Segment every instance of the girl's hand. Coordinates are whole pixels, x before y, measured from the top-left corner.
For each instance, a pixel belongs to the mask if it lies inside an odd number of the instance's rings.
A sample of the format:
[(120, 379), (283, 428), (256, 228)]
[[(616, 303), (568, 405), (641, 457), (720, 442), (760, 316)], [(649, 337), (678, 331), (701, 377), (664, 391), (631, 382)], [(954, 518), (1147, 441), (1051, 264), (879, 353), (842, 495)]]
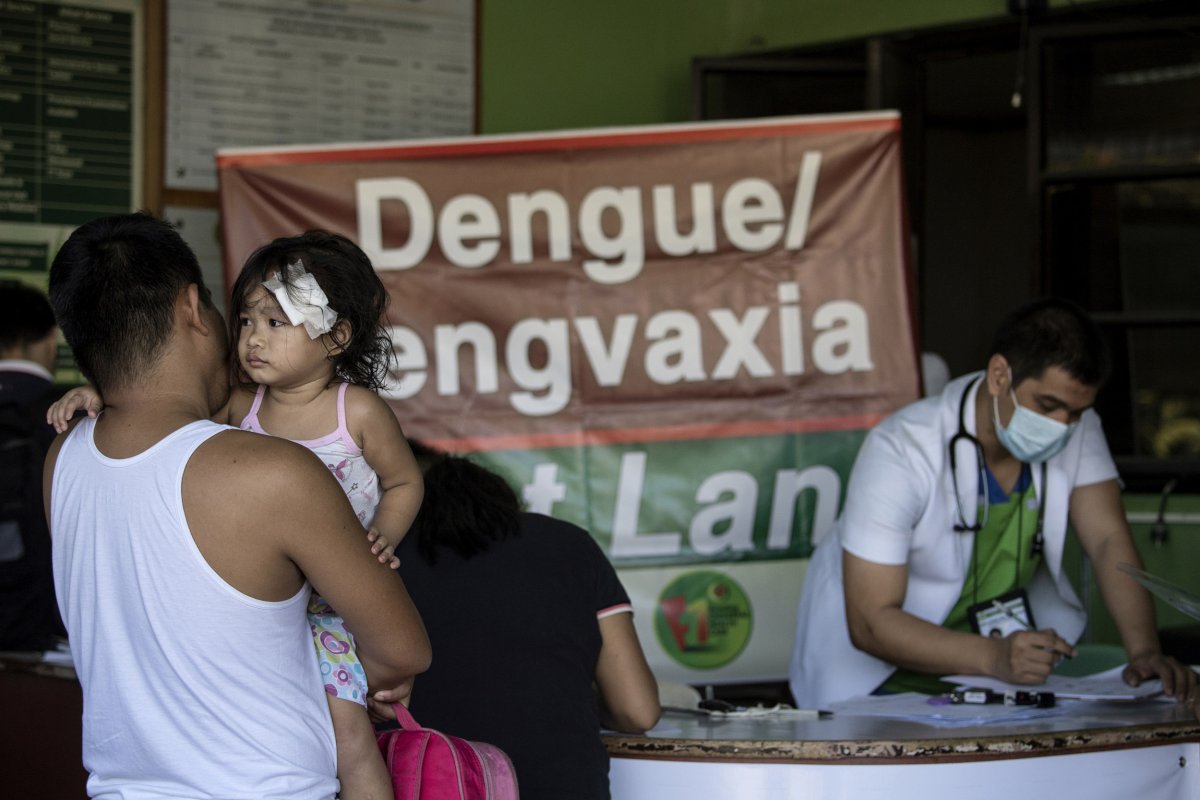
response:
[(368, 696), (368, 710), (372, 718), (376, 721), (396, 721), (396, 716), (391, 704), (400, 703), (408, 707), (414, 683), (414, 678), (409, 678), (400, 686), (390, 689), (377, 691)]
[(388, 539), (375, 528), (373, 527), (368, 529), (367, 536), (368, 540), (372, 543), (371, 552), (378, 557), (379, 563), (388, 565), (393, 570), (397, 569), (401, 563), (399, 558), (394, 556), (394, 551), (395, 545), (389, 543)]
[(46, 421), (59, 433), (65, 432), (69, 422), (79, 410), (85, 410), (89, 418), (96, 418), (104, 406), (102, 399), (96, 390), (91, 385), (85, 385), (68, 391), (47, 410)]

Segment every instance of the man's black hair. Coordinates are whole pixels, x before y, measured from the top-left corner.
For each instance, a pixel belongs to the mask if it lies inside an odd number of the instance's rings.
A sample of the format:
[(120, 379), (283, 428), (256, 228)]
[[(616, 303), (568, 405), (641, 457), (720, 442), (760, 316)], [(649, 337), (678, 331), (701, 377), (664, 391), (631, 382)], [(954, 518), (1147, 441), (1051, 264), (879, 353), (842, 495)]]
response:
[(126, 384), (140, 376), (143, 370), (155, 361), (170, 337), (176, 299), (189, 284), (196, 284), (203, 304), (212, 304), (195, 255), (171, 224), (143, 212), (94, 219), (74, 231), (55, 257), (50, 272), (50, 300), (61, 328), (82, 373), (101, 392)]
[(1023, 305), (1009, 314), (1001, 324), (994, 337), (991, 352), (1003, 355), (1012, 369), (1012, 385), (1016, 386), (1026, 379), (1040, 377), (1047, 368), (1058, 367), (1086, 386), (1099, 387), (1107, 380), (1111, 369), (1111, 361), (1104, 335), (1093, 319), (1078, 305), (1062, 298), (1042, 298)]

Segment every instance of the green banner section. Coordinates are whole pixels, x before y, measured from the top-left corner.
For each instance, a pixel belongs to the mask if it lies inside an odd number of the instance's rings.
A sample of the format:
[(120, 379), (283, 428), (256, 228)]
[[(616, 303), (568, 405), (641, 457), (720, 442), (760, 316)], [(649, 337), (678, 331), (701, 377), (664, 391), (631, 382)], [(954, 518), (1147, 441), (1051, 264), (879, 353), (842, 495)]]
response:
[(831, 528), (841, 506), (845, 483), (865, 429), (770, 436), (613, 444), (541, 449), (481, 452), (473, 455), (479, 462), (505, 476), (518, 489), (528, 510), (563, 518), (589, 530), (615, 564), (623, 567), (808, 558), (814, 544)]

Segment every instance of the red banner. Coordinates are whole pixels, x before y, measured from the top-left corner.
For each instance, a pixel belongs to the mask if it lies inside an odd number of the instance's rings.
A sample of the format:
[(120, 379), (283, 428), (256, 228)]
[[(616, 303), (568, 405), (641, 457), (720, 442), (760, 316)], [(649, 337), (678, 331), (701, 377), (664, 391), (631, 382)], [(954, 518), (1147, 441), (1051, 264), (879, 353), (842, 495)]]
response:
[(915, 396), (917, 376), (908, 302), (899, 167), (899, 121), (893, 113), (518, 137), (490, 137), (429, 143), (221, 152), (218, 158), (226, 267), (232, 275), (252, 249), (270, 239), (319, 226), (350, 236), (371, 255), (389, 290), (398, 361), (391, 397), (411, 434), (468, 449), (796, 431), (828, 426), (861, 427)]

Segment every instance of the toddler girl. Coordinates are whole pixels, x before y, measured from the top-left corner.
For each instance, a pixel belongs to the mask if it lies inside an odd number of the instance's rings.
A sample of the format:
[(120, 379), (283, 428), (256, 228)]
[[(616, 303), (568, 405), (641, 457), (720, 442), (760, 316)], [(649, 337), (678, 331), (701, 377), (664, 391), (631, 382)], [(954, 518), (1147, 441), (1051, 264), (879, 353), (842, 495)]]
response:
[[(230, 305), (231, 376), (235, 387), (219, 421), (294, 440), (319, 456), (339, 481), (363, 526), (370, 529), (375, 553), (393, 547), (407, 531), (419, 507), (423, 489), (421, 474), (392, 409), (374, 392), (383, 386), (393, 346), (382, 324), (388, 294), (365, 253), (345, 236), (314, 230), (299, 236), (278, 239), (252, 253), (234, 284)], [(308, 610), (328, 699), (335, 733), (342, 800), (394, 797), (391, 782), (375, 742), (374, 730), (366, 710), (367, 681), (354, 651), (353, 637), (334, 610), (314, 593)], [(77, 408), (84, 407), (94, 416), (102, 402), (91, 387), (82, 387), (69, 393), (50, 411), (49, 420), (61, 429)]]

